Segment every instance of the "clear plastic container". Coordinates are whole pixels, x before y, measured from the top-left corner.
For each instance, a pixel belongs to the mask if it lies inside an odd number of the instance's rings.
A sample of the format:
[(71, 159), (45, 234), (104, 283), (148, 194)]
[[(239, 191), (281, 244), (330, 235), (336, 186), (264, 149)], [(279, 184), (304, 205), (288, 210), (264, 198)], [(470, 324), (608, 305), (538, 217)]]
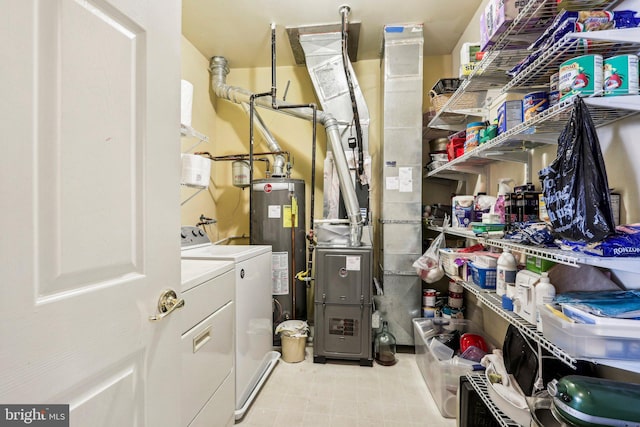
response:
[[(466, 319), (418, 318), (413, 319), (416, 362), (439, 410), (443, 417), (456, 418), (456, 407), (457, 399), (456, 395), (459, 385), (459, 377), (474, 369), (474, 362), (468, 363), (462, 363), (457, 357), (440, 360), (431, 345), (432, 341), (438, 341), (432, 337), (440, 334), (457, 332), (461, 335), (468, 332), (482, 335), (492, 351), (495, 347), (482, 332), (479, 326)], [(453, 354), (449, 349), (448, 354)], [(436, 348), (440, 348), (436, 343)]]
[(543, 327), (543, 334), (550, 341), (560, 347), (570, 355), (577, 358), (595, 358), (636, 360), (640, 359), (640, 343), (638, 339), (640, 335), (640, 319), (636, 327), (628, 326), (628, 322), (623, 322), (619, 325), (614, 324), (591, 324), (573, 323), (554, 314), (545, 306), (541, 306), (540, 311)]

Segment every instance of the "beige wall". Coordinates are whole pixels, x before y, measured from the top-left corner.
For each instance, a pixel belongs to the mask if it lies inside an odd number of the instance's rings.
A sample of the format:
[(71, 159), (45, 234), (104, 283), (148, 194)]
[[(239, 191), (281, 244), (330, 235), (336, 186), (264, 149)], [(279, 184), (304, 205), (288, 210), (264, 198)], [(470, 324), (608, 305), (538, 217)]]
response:
[[(217, 99), (210, 91), (208, 60), (187, 40), (183, 37), (182, 48), (182, 68), (183, 78), (194, 83), (193, 127), (210, 137), (211, 142), (197, 146), (196, 151), (208, 151), (214, 156), (249, 153), (249, 119), (242, 107), (229, 101)], [(207, 228), (212, 240), (245, 234), (249, 232), (249, 189), (243, 190), (232, 185), (232, 162), (214, 162), (212, 166), (210, 187), (182, 206), (182, 223), (194, 225), (201, 213), (219, 221), (214, 225)], [(284, 151), (290, 151), (293, 161), (292, 178), (302, 179), (307, 182), (307, 207), (310, 202), (312, 127), (309, 122), (260, 108), (259, 112)], [(368, 107), (370, 115), (369, 144), (373, 168), (371, 203), (374, 225), (378, 220), (379, 173), (380, 121), (380, 60), (368, 60), (353, 63), (354, 70)], [(286, 100), (292, 103), (318, 103), (306, 67), (277, 67), (278, 98), (281, 99), (288, 80), (290, 84)], [(228, 84), (257, 92), (269, 91), (271, 85), (271, 68), (241, 69), (233, 68), (227, 77)], [(423, 112), (428, 110), (428, 90), (441, 78), (452, 76), (451, 55), (424, 57)], [(326, 153), (326, 141), (324, 129), (319, 125), (318, 130), (316, 173), (315, 218), (322, 216), (322, 197), (323, 163)], [(254, 151), (268, 151), (267, 145), (257, 131), (254, 138)], [(265, 178), (265, 164), (258, 161), (255, 170), (255, 178)], [(183, 138), (182, 147), (184, 151), (193, 144), (193, 139)], [(182, 188), (183, 200), (195, 191), (189, 188)]]
[[(217, 142), (215, 137), (216, 127), (216, 113), (211, 102), (209, 91), (209, 84), (208, 61), (186, 38), (182, 37), (181, 48), (181, 78), (192, 83), (194, 87), (193, 95), (192, 126), (201, 133), (209, 137), (209, 142), (199, 144), (189, 152), (200, 151), (213, 152)], [(209, 217), (216, 218), (216, 196), (217, 191), (215, 185), (211, 185), (208, 189), (202, 191), (181, 207), (181, 225), (195, 225), (198, 221), (199, 216), (203, 214)], [(181, 152), (185, 152), (196, 143), (197, 139), (190, 137), (182, 137), (181, 142)], [(181, 187), (181, 200), (183, 201), (196, 192), (195, 188)], [(212, 172), (216, 169), (214, 164)]]
[(423, 112), (427, 112), (431, 104), (431, 99), (429, 94), (430, 90), (440, 79), (444, 78), (457, 77), (457, 72), (454, 74), (452, 67), (452, 55), (442, 55), (440, 56), (425, 56), (423, 59), (423, 79), (424, 83), (423, 88)]
[[(310, 202), (310, 195), (312, 143), (312, 127), (310, 122), (260, 108), (259, 112), (284, 151), (291, 151), (293, 161), (292, 178), (303, 179), (307, 182), (307, 207)], [(217, 191), (217, 227), (221, 237), (248, 231), (248, 190), (241, 190), (231, 186), (231, 164), (227, 162), (214, 163), (212, 174), (212, 181)], [(248, 116), (240, 106), (225, 100), (213, 99), (215, 113), (217, 118), (214, 148), (215, 155), (248, 153), (249, 145), (249, 125)], [(380, 60), (369, 60), (353, 63), (354, 70), (368, 107), (370, 116), (369, 144), (373, 165), (373, 171), (377, 170), (380, 141), (380, 77)], [(278, 98), (281, 99), (286, 83), (290, 81), (286, 101), (293, 103), (318, 103), (306, 67), (278, 67), (277, 76)], [(268, 91), (271, 85), (271, 68), (256, 68), (254, 69), (232, 69), (227, 77), (228, 84), (257, 92)], [(315, 208), (314, 216), (319, 219), (322, 214), (322, 197), (323, 163), (326, 153), (326, 141), (324, 128), (319, 125), (317, 147)], [(377, 218), (378, 174), (374, 172), (371, 199), (371, 205)], [(254, 151), (265, 151), (269, 149), (257, 132), (254, 139)], [(264, 178), (264, 165), (258, 164), (255, 172), (256, 178)]]

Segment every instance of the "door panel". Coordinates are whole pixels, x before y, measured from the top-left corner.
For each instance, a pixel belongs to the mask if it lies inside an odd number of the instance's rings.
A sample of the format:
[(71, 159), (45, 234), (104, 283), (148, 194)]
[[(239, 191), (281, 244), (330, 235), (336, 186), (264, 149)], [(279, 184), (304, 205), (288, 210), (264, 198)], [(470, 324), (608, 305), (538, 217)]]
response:
[(110, 374), (101, 378), (90, 378), (83, 384), (66, 395), (58, 396), (57, 401), (70, 403), (70, 418), (72, 425), (83, 426), (95, 425), (97, 419), (101, 420), (100, 426), (114, 427), (132, 425), (144, 426), (144, 413), (141, 409), (144, 405), (142, 389), (136, 382), (140, 382), (139, 373), (144, 371), (143, 366), (144, 354), (140, 351), (133, 360), (126, 361), (120, 368), (114, 368)]
[(114, 426), (176, 426), (180, 424), (180, 339), (179, 316), (171, 315), (159, 322), (148, 321), (157, 311), (157, 301), (164, 288), (180, 290), (179, 225), (179, 155), (180, 1), (169, 0), (0, 0), (5, 21), (0, 27), (0, 55), (6, 59), (0, 91), (10, 102), (2, 103), (0, 127), (6, 143), (0, 165), (0, 219), (2, 225), (0, 282), (5, 296), (0, 301), (0, 403), (69, 403), (71, 426), (105, 425)]
[(142, 223), (143, 179), (144, 121), (145, 54), (144, 31), (121, 13), (101, 2), (95, 4), (69, 1), (43, 1), (38, 4), (37, 24), (40, 29), (35, 55), (36, 63), (48, 65), (38, 68), (36, 102), (38, 106), (39, 132), (37, 136), (39, 181), (37, 190), (40, 209), (49, 214), (40, 216), (40, 230), (51, 230), (43, 234), (38, 247), (42, 278), (38, 293), (42, 296), (102, 283), (130, 274), (143, 274), (142, 256), (144, 252)]

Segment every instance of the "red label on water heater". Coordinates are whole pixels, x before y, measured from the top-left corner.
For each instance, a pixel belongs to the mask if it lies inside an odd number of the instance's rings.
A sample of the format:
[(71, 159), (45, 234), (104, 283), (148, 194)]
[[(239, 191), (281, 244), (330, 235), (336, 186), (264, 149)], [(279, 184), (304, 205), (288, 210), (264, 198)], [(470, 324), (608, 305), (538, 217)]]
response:
[(265, 184), (264, 188), (264, 192), (266, 193), (270, 193), (272, 191), (272, 187), (271, 184), (267, 183), (268, 184)]

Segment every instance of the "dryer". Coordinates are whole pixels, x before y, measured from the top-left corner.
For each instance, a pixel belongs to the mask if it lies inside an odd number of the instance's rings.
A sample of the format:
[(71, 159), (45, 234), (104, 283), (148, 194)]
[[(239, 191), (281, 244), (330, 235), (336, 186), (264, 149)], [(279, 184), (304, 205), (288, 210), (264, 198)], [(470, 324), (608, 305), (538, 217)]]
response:
[(232, 261), (235, 266), (234, 302), (235, 306), (235, 388), (236, 392), (235, 413), (236, 420), (242, 418), (280, 357), (280, 353), (273, 350), (272, 285), (272, 250), (270, 245), (214, 245), (203, 231), (196, 227), (184, 226), (181, 230), (182, 247), (181, 254), (182, 259), (201, 260), (221, 260)]
[(181, 324), (181, 342), (180, 346), (182, 373), (180, 379), (183, 391), (181, 400), (182, 426), (186, 427), (211, 426), (230, 426), (234, 424), (235, 396), (234, 363), (234, 263), (230, 261), (204, 260), (181, 260), (181, 297), (185, 302), (184, 308), (177, 313)]

